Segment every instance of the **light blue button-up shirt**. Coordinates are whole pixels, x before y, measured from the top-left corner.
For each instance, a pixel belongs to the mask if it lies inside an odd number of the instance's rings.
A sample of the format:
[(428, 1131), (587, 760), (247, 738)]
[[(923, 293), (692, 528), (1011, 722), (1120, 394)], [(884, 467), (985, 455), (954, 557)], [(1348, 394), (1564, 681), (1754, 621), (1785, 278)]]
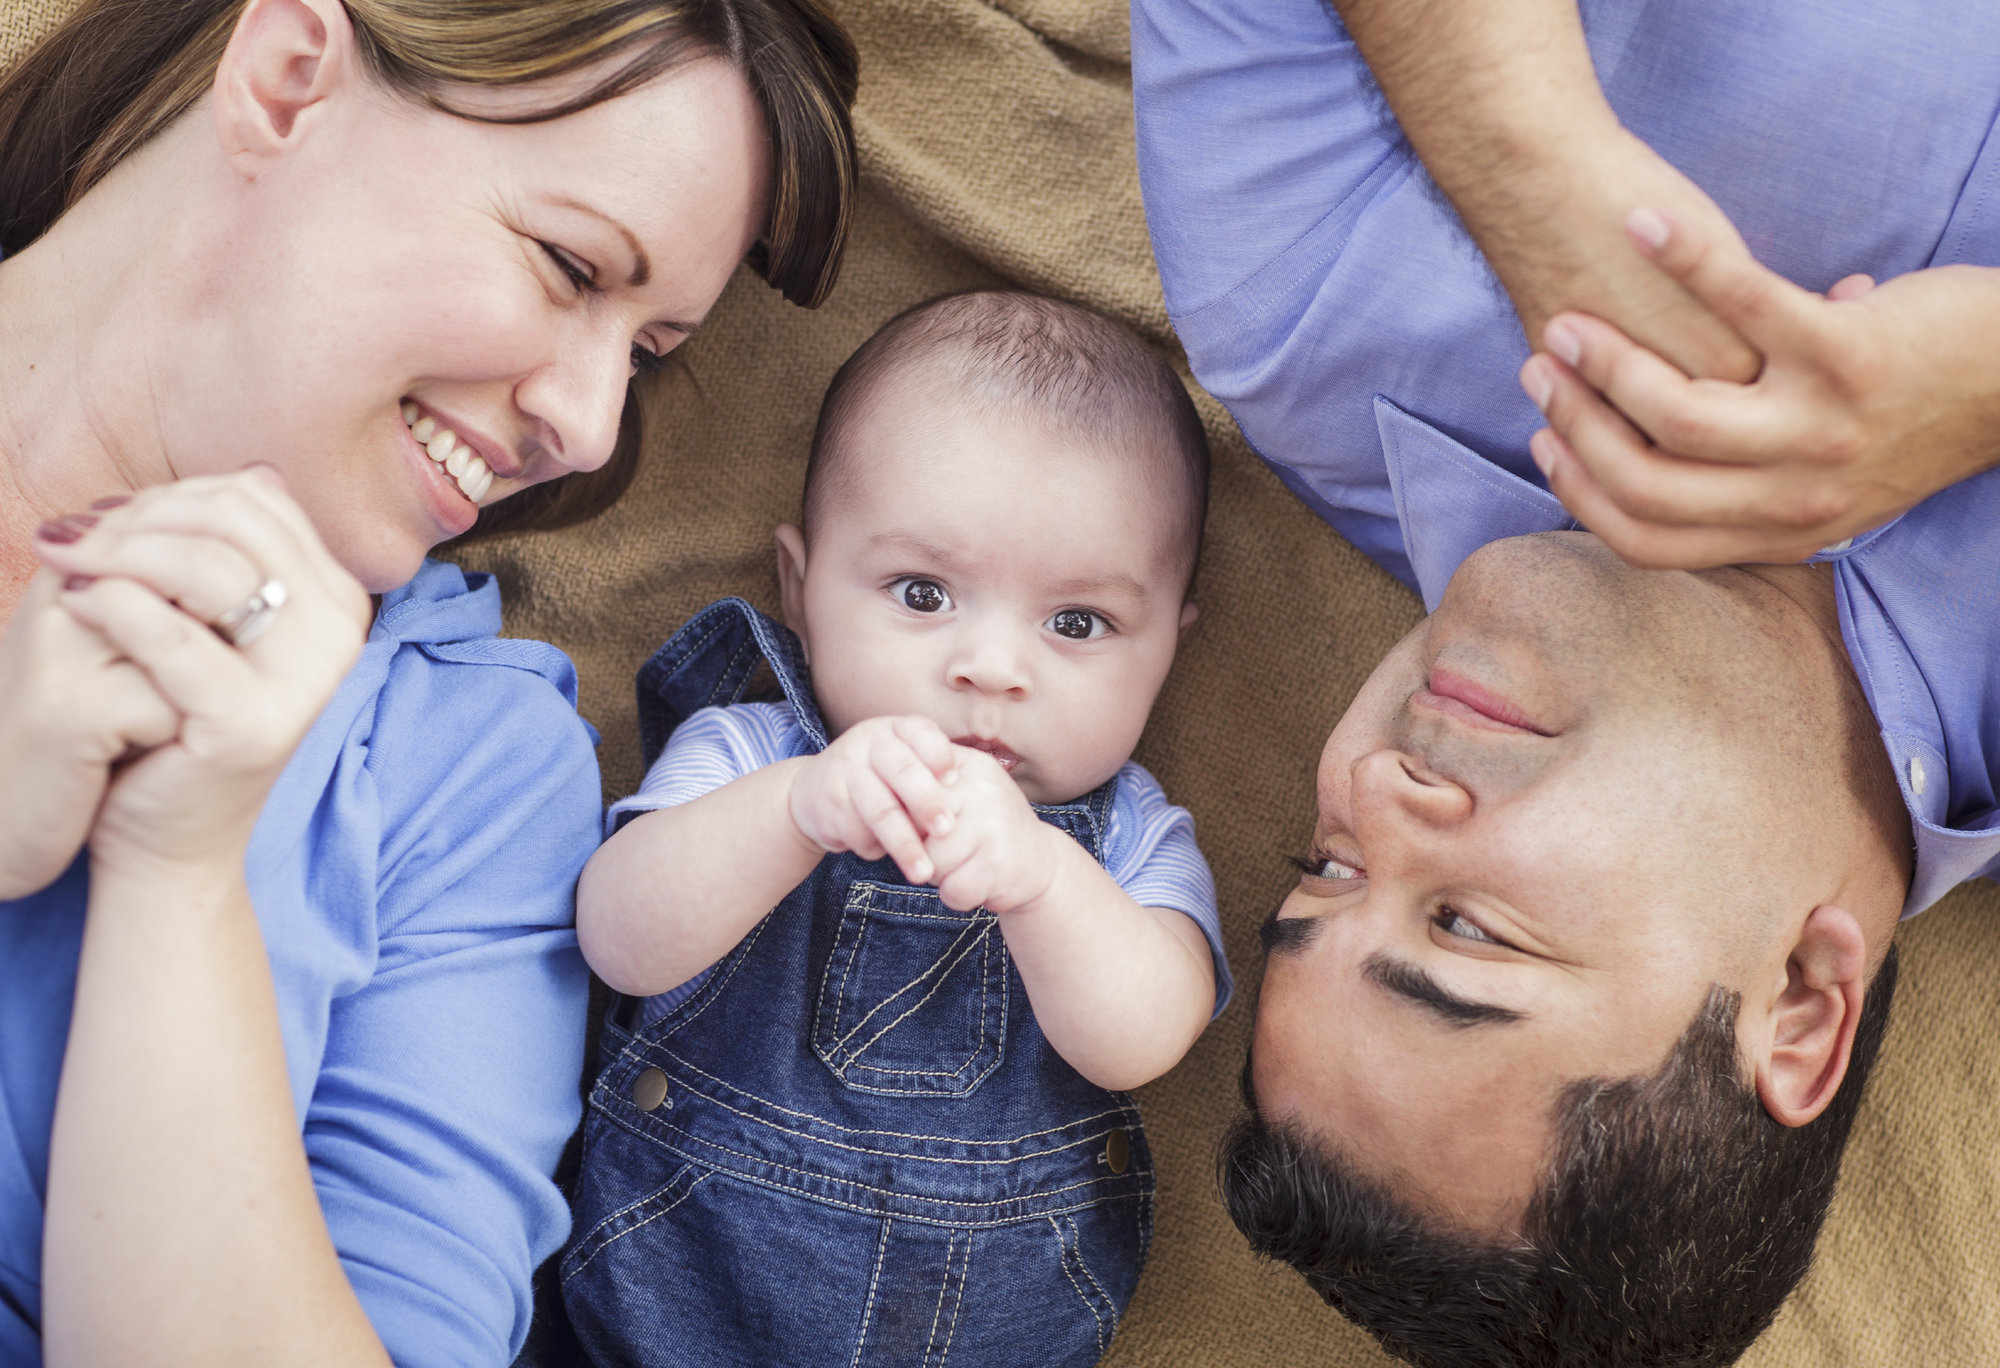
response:
[[(531, 1312), (530, 1274), (567, 1235), (568, 1207), (549, 1176), (578, 1120), (588, 978), (573, 931), (574, 880), (597, 841), (601, 799), (592, 732), (575, 711), (575, 673), (562, 653), (542, 643), (501, 639), (498, 586), (433, 561), (407, 586), (385, 597), (362, 657), (299, 748), (268, 800), (246, 858), (247, 881), (269, 955), (296, 1115), (330, 1235), (361, 1304), (397, 1364), (507, 1364), (522, 1345)], [(43, 893), (0, 905), (0, 1366), (28, 1368), (40, 1362), (41, 1245), (50, 1135), (84, 922), (88, 870), (83, 858)]]
[[(1301, 499), (1434, 606), (1460, 561), (1499, 537), (1576, 526), (1544, 487), (1527, 451), (1541, 418), (1515, 381), (1530, 351), (1504, 291), (1409, 146), (1327, 0), (1133, 0), (1133, 53), (1141, 181), (1170, 314), (1201, 382), (1229, 407), (1253, 445)], [(1937, 264), (2000, 265), (2000, 5), (1981, 0), (1775, 0), (1756, 7), (1725, 0), (1582, 0), (1584, 24), (1601, 83), (1623, 123), (1711, 194), (1766, 265), (1816, 291), (1857, 270), (1882, 278)], [(2000, 871), (2000, 471), (1962, 483), (1832, 555), (1842, 632), (1911, 810), (1918, 865), (1905, 915), (1924, 909), (1963, 878)]]

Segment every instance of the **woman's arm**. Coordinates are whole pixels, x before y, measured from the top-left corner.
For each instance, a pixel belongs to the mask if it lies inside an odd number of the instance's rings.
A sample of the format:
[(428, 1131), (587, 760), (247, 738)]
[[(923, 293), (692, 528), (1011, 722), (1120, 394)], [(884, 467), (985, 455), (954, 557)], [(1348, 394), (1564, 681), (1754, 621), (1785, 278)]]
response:
[[(50, 1364), (388, 1362), (328, 1238), (296, 1124), (267, 956), (244, 882), (244, 850), (270, 787), (360, 648), (367, 596), (330, 557), (272, 475), (253, 472), (159, 488), (110, 513), (78, 542), (41, 548), (53, 570), (93, 581), (62, 596), (65, 608), (135, 664), (180, 717), (177, 736), (127, 764), (114, 779), (91, 833), (92, 891), (52, 1139), (44, 1244), (43, 1336)], [(283, 582), (291, 600), (257, 642), (237, 650), (206, 627), (269, 578)]]

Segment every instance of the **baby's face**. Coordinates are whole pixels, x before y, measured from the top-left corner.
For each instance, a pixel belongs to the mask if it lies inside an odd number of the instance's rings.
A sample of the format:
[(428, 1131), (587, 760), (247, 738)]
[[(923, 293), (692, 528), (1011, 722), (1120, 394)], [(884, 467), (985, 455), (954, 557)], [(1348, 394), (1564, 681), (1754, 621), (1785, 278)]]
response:
[(1194, 608), (1184, 603), (1185, 568), (1174, 492), (1166, 479), (1148, 479), (1136, 457), (1083, 448), (1015, 412), (896, 402), (886, 397), (849, 427), (841, 480), (822, 501), (809, 551), (793, 528), (778, 533), (786, 617), (807, 645), (816, 697), (832, 733), (878, 715), (924, 715), (958, 742), (999, 758), (1032, 802), (1063, 802), (1082, 796), (1112, 776), (1131, 754)]

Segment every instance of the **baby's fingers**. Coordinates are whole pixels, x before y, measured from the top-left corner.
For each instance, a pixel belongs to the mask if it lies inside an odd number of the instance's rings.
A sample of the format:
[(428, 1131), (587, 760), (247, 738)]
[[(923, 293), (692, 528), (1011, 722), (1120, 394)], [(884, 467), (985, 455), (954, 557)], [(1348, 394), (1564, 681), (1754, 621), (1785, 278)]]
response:
[(912, 883), (921, 884), (929, 882), (935, 872), (921, 838), (901, 802), (879, 775), (865, 771), (855, 776), (849, 788), (850, 803), (855, 816)]
[(909, 746), (936, 777), (942, 778), (955, 767), (955, 746), (939, 726), (928, 718), (917, 716), (904, 716), (893, 719), (891, 730)]
[(874, 772), (889, 788), (908, 817), (927, 838), (942, 835), (951, 830), (953, 823), (948, 791), (931, 765), (898, 734), (880, 736), (870, 747), (869, 762)]

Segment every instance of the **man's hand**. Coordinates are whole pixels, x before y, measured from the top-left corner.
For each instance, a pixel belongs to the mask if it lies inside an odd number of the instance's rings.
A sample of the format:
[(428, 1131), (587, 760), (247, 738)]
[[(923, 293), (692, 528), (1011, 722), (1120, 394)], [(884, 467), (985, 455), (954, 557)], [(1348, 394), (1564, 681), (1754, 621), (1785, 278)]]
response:
[(951, 831), (954, 820), (940, 780), (953, 771), (957, 750), (937, 725), (923, 717), (877, 717), (855, 724), (802, 766), (789, 794), (789, 813), (800, 834), (824, 851), (849, 851), (871, 861), (889, 855), (912, 883), (931, 883), (934, 877), (932, 859), (925, 851), (924, 833), (934, 839)]
[(1746, 380), (1757, 374), (1759, 358), (1743, 337), (1669, 275), (1629, 251), (1620, 228), (1627, 214), (1641, 205), (1662, 206), (1718, 235), (1735, 236), (1725, 216), (1697, 186), (1621, 125), (1600, 90), (1574, 0), (1335, 0), (1340, 12), (1405, 134), (1508, 292), (1529, 339), (1539, 338), (1549, 317), (1564, 309), (1583, 309), (1611, 321), (1689, 374)]
[(1642, 254), (1738, 330), (1767, 358), (1761, 374), (1748, 385), (1692, 378), (1609, 323), (1586, 315), (1558, 314), (1543, 334), (1548, 351), (1523, 367), (1522, 382), (1552, 425), (1535, 436), (1531, 447), (1552, 488), (1577, 517), (1634, 565), (1694, 568), (1751, 560), (1792, 561), (1879, 525), (1939, 490), (2000, 463), (2000, 269), (1954, 266), (1913, 272), (1875, 288), (1866, 277), (1848, 277), (1821, 298), (1755, 263), (1739, 240), (1668, 212), (1641, 210), (1631, 215), (1630, 236)]
[(959, 911), (984, 906), (1002, 915), (1029, 905), (1046, 894), (1054, 878), (1056, 861), (1051, 857), (1050, 838), (1066, 841), (1070, 838), (1040, 820), (1021, 791), (998, 761), (982, 751), (954, 746), (954, 773), (945, 780), (945, 807), (949, 822), (941, 829), (934, 826), (924, 847), (935, 868), (934, 878), (945, 904)]

